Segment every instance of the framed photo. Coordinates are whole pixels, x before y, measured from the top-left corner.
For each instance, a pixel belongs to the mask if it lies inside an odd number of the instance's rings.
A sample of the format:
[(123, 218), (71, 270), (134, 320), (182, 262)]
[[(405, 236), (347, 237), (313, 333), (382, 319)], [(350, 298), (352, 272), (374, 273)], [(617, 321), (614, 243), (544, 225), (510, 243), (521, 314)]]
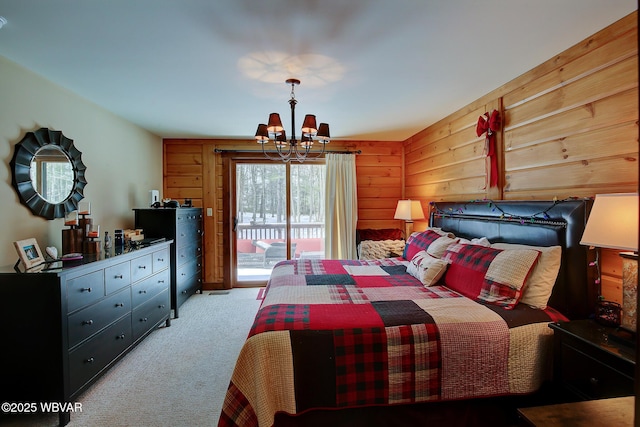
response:
[(26, 240), (15, 241), (14, 245), (19, 256), (21, 261), (27, 270), (39, 265), (45, 262), (45, 260), (41, 251), (35, 238), (24, 239)]

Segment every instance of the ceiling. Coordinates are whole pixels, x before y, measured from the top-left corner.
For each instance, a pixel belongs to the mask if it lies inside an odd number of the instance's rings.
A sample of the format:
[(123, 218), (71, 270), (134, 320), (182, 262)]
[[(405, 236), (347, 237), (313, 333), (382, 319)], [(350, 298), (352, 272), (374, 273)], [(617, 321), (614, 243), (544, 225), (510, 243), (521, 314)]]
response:
[(0, 0), (0, 15), (8, 21), (0, 31), (0, 55), (162, 137), (193, 137), (252, 138), (258, 123), (265, 123), (270, 112), (279, 112), (289, 135), (291, 117), (288, 102), (291, 88), (283, 82), (293, 76), (302, 82), (295, 90), (297, 135), (304, 114), (316, 114), (319, 122), (329, 122), (333, 139), (403, 140), (575, 44), (637, 9), (635, 0), (307, 0)]

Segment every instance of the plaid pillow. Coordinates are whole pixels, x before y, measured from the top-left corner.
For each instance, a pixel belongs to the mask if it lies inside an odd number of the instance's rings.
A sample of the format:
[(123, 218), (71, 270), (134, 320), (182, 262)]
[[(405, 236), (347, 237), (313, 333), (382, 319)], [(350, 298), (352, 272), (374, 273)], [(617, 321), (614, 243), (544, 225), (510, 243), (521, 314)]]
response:
[[(439, 229), (428, 229), (422, 232), (414, 232), (408, 239), (404, 249), (403, 256), (404, 260), (411, 260), (419, 252), (425, 250), (437, 239), (446, 234), (447, 233), (438, 232)], [(449, 236), (453, 238), (453, 235)]]
[(445, 285), (455, 291), (469, 298), (501, 306), (508, 309), (513, 309), (517, 304), (522, 296), (523, 287), (540, 254), (537, 250), (520, 249), (516, 250), (502, 250), (476, 245), (455, 244), (448, 247), (443, 258), (450, 264), (444, 277)]

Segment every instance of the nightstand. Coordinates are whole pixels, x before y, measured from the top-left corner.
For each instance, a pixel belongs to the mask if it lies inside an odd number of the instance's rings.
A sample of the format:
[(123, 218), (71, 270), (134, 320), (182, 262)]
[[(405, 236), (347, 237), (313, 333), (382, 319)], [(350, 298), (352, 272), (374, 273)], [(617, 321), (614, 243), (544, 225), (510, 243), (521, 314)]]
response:
[(603, 326), (591, 320), (574, 320), (576, 321), (551, 323), (549, 326), (554, 330), (554, 381), (563, 392), (563, 396), (568, 400), (587, 400), (634, 395), (635, 349), (611, 339), (607, 335), (616, 329)]

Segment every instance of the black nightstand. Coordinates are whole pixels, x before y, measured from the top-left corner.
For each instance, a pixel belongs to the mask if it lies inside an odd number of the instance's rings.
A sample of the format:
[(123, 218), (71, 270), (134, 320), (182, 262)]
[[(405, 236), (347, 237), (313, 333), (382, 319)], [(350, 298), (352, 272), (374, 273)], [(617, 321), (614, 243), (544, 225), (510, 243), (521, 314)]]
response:
[(563, 392), (563, 397), (568, 400), (587, 400), (634, 395), (635, 349), (611, 339), (607, 336), (616, 329), (603, 326), (591, 320), (574, 320), (576, 321), (552, 323), (550, 327), (554, 330), (554, 381)]

